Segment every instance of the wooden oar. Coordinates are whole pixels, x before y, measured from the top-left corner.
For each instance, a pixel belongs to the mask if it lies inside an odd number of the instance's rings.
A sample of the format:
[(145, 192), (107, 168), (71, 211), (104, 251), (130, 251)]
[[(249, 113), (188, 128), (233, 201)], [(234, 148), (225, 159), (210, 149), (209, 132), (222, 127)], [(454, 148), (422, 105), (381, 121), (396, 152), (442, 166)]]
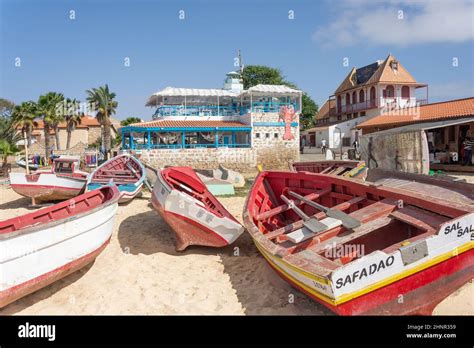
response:
[(283, 195), (280, 195), (281, 199), (287, 204), (289, 208), (293, 210), (298, 216), (302, 218), (303, 222), (303, 226), (305, 227), (313, 233), (318, 233), (327, 230), (328, 226), (318, 220), (314, 218), (312, 218), (307, 215), (300, 209), (296, 206), (294, 202)]
[(319, 210), (324, 212), (328, 216), (337, 219), (341, 221), (344, 227), (351, 229), (358, 227), (362, 224), (360, 221), (337, 209), (332, 209), (310, 200), (294, 192), (290, 191), (289, 190), (289, 194), (299, 200)]

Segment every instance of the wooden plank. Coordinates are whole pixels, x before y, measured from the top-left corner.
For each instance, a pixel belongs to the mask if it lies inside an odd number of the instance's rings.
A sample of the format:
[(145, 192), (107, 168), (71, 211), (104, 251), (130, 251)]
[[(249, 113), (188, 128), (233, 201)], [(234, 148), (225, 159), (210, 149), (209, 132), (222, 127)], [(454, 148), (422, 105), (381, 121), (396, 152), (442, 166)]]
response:
[[(283, 234), (291, 232), (300, 228), (302, 228), (303, 224), (303, 220), (300, 220), (293, 223), (273, 231), (264, 235), (269, 239), (273, 239)], [(348, 201), (341, 203), (331, 208), (338, 209), (342, 211), (349, 209), (353, 205), (357, 204), (365, 200), (365, 197), (355, 197)], [(327, 216), (324, 212), (319, 212), (311, 216), (319, 220)]]
[(412, 207), (408, 206), (398, 210), (391, 213), (390, 216), (396, 219), (415, 227), (423, 230), (428, 231), (436, 232), (441, 224), (449, 220), (449, 218), (438, 215)]
[[(265, 212), (258, 215), (257, 218), (258, 221), (267, 219), (274, 215), (279, 214), (288, 210), (289, 208), (287, 204), (284, 204)], [(311, 200), (315, 200), (326, 194), (330, 192), (330, 189), (324, 189), (317, 192), (311, 193), (305, 196), (306, 199)], [(305, 202), (301, 201), (299, 201), (294, 203), (297, 205), (301, 205)]]

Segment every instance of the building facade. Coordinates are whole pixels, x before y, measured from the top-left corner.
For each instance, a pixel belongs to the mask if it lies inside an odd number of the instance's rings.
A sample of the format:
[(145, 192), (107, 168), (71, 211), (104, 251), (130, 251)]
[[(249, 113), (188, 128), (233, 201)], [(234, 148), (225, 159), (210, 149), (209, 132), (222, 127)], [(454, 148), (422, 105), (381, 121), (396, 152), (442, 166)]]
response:
[(297, 160), (299, 156), (299, 115), (301, 111), (301, 91), (281, 85), (256, 85), (244, 91), (240, 72), (229, 72), (222, 89), (200, 89), (167, 87), (151, 96), (146, 105), (155, 109), (152, 121), (132, 124), (121, 128), (122, 138), (122, 149), (140, 154), (142, 158), (158, 168), (168, 165), (187, 165), (201, 169), (214, 168), (221, 164), (230, 168), (243, 171), (252, 170), (257, 164), (261, 164), (266, 168), (286, 168), (288, 160)]
[[(428, 85), (417, 82), (414, 78), (392, 54), (385, 59), (360, 68), (353, 68), (332, 95), (328, 99), (315, 117), (317, 126), (305, 132), (309, 138), (313, 135), (315, 143), (318, 147), (322, 139), (326, 139), (329, 148), (337, 148), (341, 146), (350, 146), (361, 134), (357, 125), (381, 114), (397, 113), (401, 110), (413, 108), (428, 103)], [(425, 88), (426, 96), (422, 98), (417, 98), (417, 90), (421, 88)]]

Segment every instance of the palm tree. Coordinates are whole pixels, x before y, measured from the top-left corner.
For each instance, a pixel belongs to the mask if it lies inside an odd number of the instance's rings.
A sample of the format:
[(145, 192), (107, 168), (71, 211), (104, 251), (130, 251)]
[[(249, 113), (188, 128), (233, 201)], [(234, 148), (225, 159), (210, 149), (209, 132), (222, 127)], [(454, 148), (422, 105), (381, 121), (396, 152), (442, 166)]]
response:
[(75, 99), (71, 99), (67, 98), (66, 102), (68, 106), (67, 111), (65, 117), (67, 136), (67, 140), (66, 149), (70, 149), (71, 136), (76, 127), (81, 123), (81, 119), (84, 113), (80, 111), (80, 102)]
[(10, 144), (14, 144), (21, 139), (13, 124), (12, 115), (13, 110), (15, 105), (14, 103), (4, 98), (0, 98), (0, 139), (7, 140)]
[(63, 118), (63, 113), (58, 110), (65, 97), (62, 94), (54, 92), (50, 92), (45, 95), (40, 96), (38, 102), (38, 112), (42, 117), (44, 125), (45, 147), (45, 152), (46, 158), (49, 158), (50, 142), (50, 130), (56, 130), (56, 146), (59, 150), (59, 137), (58, 126)]
[(37, 106), (35, 102), (31, 101), (27, 101), (15, 106), (13, 109), (11, 117), (13, 125), (16, 129), (20, 128), (22, 136), (26, 132), (27, 142), (27, 146), (31, 146), (31, 133), (34, 127), (38, 127), (38, 123), (35, 120), (37, 113)]
[(102, 125), (103, 135), (103, 146), (106, 153), (107, 159), (111, 148), (111, 129), (110, 131), (111, 123), (110, 116), (115, 113), (116, 109), (118, 105), (117, 101), (112, 100), (116, 97), (116, 94), (110, 92), (107, 84), (98, 88), (94, 88), (91, 90), (87, 90), (86, 92), (88, 96), (87, 98), (88, 102), (96, 104), (95, 105), (97, 113), (96, 115), (98, 122)]
[(0, 139), (0, 153), (2, 157), (3, 166), (5, 167), (7, 163), (8, 159), (8, 156), (13, 155), (17, 152), (18, 152), (18, 150), (15, 145), (11, 143), (4, 139)]

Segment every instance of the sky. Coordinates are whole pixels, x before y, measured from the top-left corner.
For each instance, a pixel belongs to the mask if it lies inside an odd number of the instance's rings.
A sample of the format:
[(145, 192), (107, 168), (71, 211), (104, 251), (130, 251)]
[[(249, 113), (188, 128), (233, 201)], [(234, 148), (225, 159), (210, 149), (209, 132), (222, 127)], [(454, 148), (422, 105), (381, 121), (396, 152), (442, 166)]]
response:
[(308, 94), (321, 106), (340, 84), (351, 68), (364, 66), (393, 54), (418, 81), (429, 85), (429, 101), (433, 102), (474, 96), (474, 1), (360, 0), (321, 1), (285, 0), (177, 0), (173, 1), (145, 0), (0, 0), (0, 96), (18, 103), (28, 100), (37, 100), (39, 95), (54, 91), (82, 101), (86, 99), (86, 90), (106, 84), (117, 96), (118, 106), (116, 118), (138, 117), (149, 121), (154, 111), (145, 106), (147, 97), (165, 87), (222, 88), (226, 72), (233, 71), (237, 49), (241, 49), (244, 65), (267, 65), (281, 69), (286, 78)]

